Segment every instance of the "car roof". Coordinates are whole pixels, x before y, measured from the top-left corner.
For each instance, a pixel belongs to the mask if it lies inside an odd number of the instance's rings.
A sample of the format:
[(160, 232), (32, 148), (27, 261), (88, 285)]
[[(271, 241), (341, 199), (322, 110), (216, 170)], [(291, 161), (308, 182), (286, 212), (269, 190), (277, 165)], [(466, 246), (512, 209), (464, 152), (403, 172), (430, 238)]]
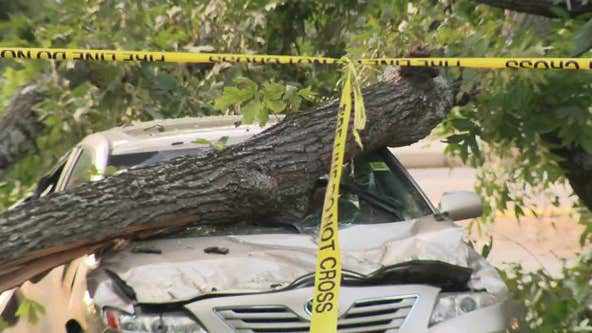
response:
[[(229, 137), (227, 144), (233, 144), (241, 142), (262, 131), (266, 128), (280, 121), (283, 117), (278, 116), (272, 117), (265, 127), (261, 127), (257, 124), (241, 125), (242, 116), (211, 116), (209, 117), (189, 117), (185, 118), (156, 120), (117, 127), (87, 136), (80, 144), (85, 147), (90, 147), (94, 150), (108, 150), (110, 155), (117, 155), (156, 151), (207, 147), (208, 143), (195, 143), (195, 139), (203, 139), (214, 142), (225, 136)], [(98, 149), (102, 146), (108, 149)]]

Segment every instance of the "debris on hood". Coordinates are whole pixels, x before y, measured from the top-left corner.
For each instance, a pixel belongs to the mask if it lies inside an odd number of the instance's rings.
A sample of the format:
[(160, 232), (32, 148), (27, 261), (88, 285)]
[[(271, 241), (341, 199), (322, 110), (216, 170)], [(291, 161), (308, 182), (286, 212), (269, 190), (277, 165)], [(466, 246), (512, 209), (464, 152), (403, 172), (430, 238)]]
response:
[[(214, 287), (217, 294), (263, 292), (289, 287), (301, 277), (314, 273), (316, 264), (317, 234), (277, 234), (266, 234), (166, 239), (158, 239), (142, 242), (142, 246), (153, 246), (163, 250), (160, 256), (147, 256), (126, 250), (103, 257), (102, 267), (117, 273), (135, 292), (139, 303), (147, 304), (186, 301), (211, 294)], [(447, 288), (457, 289), (464, 285), (473, 290), (484, 290), (495, 294), (508, 292), (506, 287), (496, 270), (463, 241), (464, 229), (450, 221), (436, 221), (432, 215), (419, 219), (393, 223), (343, 226), (339, 233), (341, 248), (343, 270), (381, 283), (390, 279), (389, 284), (411, 283), (425, 283)], [(113, 295), (107, 295), (110, 289), (100, 286), (109, 283), (100, 269), (89, 274), (89, 280), (94, 279), (97, 287), (94, 298), (99, 305), (103, 299), (113, 301)], [(211, 256), (209, 251), (227, 254), (223, 256)]]
[(150, 246), (134, 246), (130, 251), (130, 252), (135, 253), (154, 254), (162, 254), (162, 250), (158, 248)]
[(212, 246), (204, 249), (204, 252), (208, 254), (220, 254), (225, 255), (229, 253), (229, 249), (225, 247)]

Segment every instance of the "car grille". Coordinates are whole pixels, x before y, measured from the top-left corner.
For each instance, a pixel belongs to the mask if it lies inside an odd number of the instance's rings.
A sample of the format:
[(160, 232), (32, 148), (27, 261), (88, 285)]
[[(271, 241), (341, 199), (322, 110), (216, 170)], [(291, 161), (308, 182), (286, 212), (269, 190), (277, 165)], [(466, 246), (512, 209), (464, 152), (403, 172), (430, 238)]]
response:
[[(383, 297), (356, 301), (338, 320), (338, 332), (343, 333), (392, 333), (397, 332), (409, 314), (417, 299), (416, 295), (407, 297)], [(219, 308), (215, 310), (236, 333), (266, 333), (279, 332), (308, 333), (310, 325), (310, 321), (299, 316), (285, 306), (272, 306), (244, 306)]]

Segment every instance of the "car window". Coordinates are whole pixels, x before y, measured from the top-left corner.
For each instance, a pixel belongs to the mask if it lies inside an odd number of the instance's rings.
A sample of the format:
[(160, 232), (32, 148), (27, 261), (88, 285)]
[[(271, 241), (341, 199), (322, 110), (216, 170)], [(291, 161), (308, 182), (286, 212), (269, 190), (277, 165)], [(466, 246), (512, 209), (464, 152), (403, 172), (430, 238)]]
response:
[[(340, 225), (383, 223), (413, 219), (432, 214), (430, 206), (397, 164), (393, 163), (390, 153), (383, 151), (377, 151), (364, 154), (344, 165), (339, 200), (339, 217)], [(321, 179), (312, 196), (309, 212), (301, 224), (303, 228), (317, 228), (320, 219), (326, 186), (326, 182)]]
[[(108, 166), (116, 169), (116, 170), (134, 167), (153, 165), (162, 161), (166, 161), (181, 156), (191, 154), (198, 154), (211, 149), (207, 147), (201, 147), (199, 148), (181, 149), (136, 153), (113, 155), (109, 156)], [(69, 176), (65, 188), (68, 189), (78, 185), (83, 182), (88, 181), (90, 177), (96, 170), (94, 163), (93, 154), (87, 149), (83, 148)]]
[(88, 172), (94, 169), (93, 159), (93, 155), (90, 151), (86, 149), (82, 149), (80, 154), (72, 170), (65, 187), (67, 189), (74, 187), (87, 180), (88, 180)]
[(120, 169), (132, 167), (153, 165), (163, 161), (170, 160), (176, 157), (187, 155), (193, 155), (202, 153), (212, 149), (208, 147), (199, 147), (197, 148), (177, 149), (148, 152), (130, 153), (127, 154), (111, 155), (108, 161), (108, 165)]
[(47, 174), (38, 181), (34, 191), (33, 197), (38, 198), (44, 196), (48, 194), (56, 191), (57, 184), (61, 174), (64, 168), (65, 160), (63, 160)]

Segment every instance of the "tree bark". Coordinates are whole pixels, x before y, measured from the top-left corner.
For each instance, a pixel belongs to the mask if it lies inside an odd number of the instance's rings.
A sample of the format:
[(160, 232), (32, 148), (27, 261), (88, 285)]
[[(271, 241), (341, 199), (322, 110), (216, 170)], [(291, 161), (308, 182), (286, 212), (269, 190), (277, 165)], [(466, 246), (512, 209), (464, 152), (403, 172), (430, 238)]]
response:
[(10, 104), (4, 116), (0, 121), (0, 176), (7, 172), (11, 167), (15, 163), (25, 156), (31, 150), (36, 147), (36, 138), (41, 133), (43, 126), (33, 108), (33, 106), (44, 98), (43, 94), (39, 92), (36, 84), (29, 84), (20, 90), (16, 95)]
[[(48, 268), (32, 269), (32, 263), (40, 263), (39, 259), (51, 256), (54, 266), (74, 258), (86, 249), (93, 251), (114, 239), (157, 230), (175, 228), (199, 222), (228, 223), (241, 220), (258, 220), (266, 216), (302, 211), (307, 204), (308, 196), (318, 178), (327, 172), (329, 167), (338, 101), (334, 101), (316, 109), (292, 115), (283, 121), (243, 143), (197, 156), (185, 156), (158, 165), (128, 170), (99, 182), (87, 183), (70, 190), (25, 203), (0, 215), (0, 290), (13, 286)], [(400, 146), (410, 144), (426, 136), (450, 112), (452, 97), (445, 82), (418, 70), (415, 74), (393, 75), (385, 81), (364, 90), (368, 121), (362, 136), (366, 151), (386, 146)], [(346, 145), (346, 160), (355, 156), (361, 151), (350, 137)], [(72, 252), (72, 256), (62, 254)]]
[(568, 7), (567, 1), (563, 1), (557, 5), (553, 0), (473, 0), (473, 1), (491, 6), (514, 11), (549, 17), (559, 17), (553, 10), (553, 8), (561, 8), (567, 12), (571, 18), (587, 13), (592, 12), (592, 3), (582, 4), (581, 1), (575, 0), (570, 1), (570, 5)]

